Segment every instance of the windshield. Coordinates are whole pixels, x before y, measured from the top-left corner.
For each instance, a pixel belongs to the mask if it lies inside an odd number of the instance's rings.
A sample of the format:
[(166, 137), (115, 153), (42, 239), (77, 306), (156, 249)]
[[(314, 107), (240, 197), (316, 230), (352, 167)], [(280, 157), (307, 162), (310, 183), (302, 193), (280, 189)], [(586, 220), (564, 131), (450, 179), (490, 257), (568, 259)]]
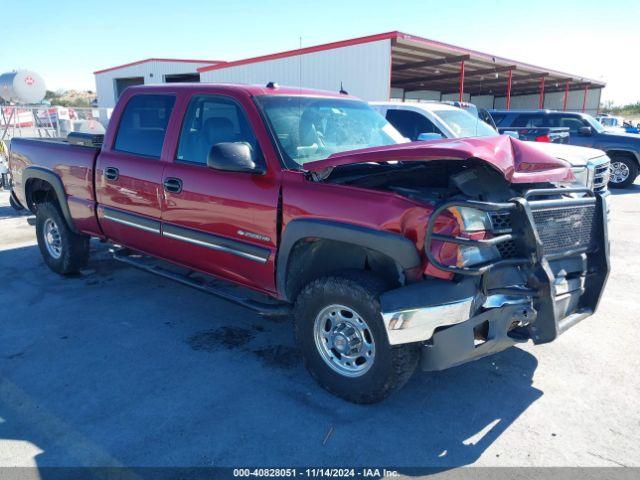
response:
[(606, 129), (593, 117), (587, 114), (583, 114), (583, 117), (596, 132), (601, 133)]
[(269, 95), (256, 98), (267, 118), (282, 152), (291, 160), (299, 165), (309, 162), (324, 159), (335, 153), (371, 147), (397, 144), (408, 142), (385, 118), (361, 101), (336, 98), (325, 98)]
[(447, 109), (445, 110), (435, 110), (433, 113), (438, 116), (441, 120), (454, 134), (456, 138), (472, 137), (495, 136), (500, 135), (493, 128), (476, 116), (472, 115), (466, 111), (458, 109)]

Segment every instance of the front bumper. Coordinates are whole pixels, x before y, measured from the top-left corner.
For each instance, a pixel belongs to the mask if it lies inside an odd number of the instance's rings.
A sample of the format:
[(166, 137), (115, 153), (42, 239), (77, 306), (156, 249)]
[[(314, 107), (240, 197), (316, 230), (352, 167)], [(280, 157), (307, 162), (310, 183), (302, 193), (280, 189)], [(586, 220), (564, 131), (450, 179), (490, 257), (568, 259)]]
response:
[[(536, 200), (529, 201), (527, 197), (514, 200), (516, 207), (510, 207), (513, 231), (522, 258), (515, 258), (473, 268), (444, 267), (458, 274), (457, 281), (427, 280), (387, 292), (380, 297), (383, 318), (389, 341), (393, 345), (421, 342), (423, 346), (422, 367), (426, 370), (441, 370), (497, 352), (517, 343), (531, 339), (535, 344), (553, 341), (557, 336), (595, 311), (604, 288), (609, 270), (609, 248), (607, 234), (607, 213), (606, 198), (600, 195), (591, 195), (588, 199)], [(589, 245), (560, 251), (547, 249), (540, 238), (549, 239), (544, 233), (539, 234), (533, 214), (544, 208), (575, 208), (594, 208)], [(558, 190), (538, 190), (533, 196), (538, 199), (548, 195), (558, 195)], [(562, 229), (578, 227), (571, 225), (561, 225)], [(498, 204), (488, 204), (491, 210)], [(428, 228), (427, 245), (431, 233)], [(472, 202), (477, 209), (479, 202)]]

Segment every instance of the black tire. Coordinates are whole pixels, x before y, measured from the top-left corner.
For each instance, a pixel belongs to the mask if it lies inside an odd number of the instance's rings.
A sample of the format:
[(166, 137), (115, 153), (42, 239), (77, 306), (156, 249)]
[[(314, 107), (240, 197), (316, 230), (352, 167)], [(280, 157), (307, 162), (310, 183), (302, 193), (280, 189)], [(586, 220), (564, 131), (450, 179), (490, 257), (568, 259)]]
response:
[[(385, 283), (377, 277), (366, 272), (354, 272), (348, 271), (317, 279), (308, 284), (297, 297), (295, 307), (295, 322), (296, 336), (301, 347), (305, 365), (316, 381), (328, 391), (350, 402), (361, 404), (375, 403), (384, 399), (407, 382), (416, 368), (419, 357), (419, 348), (417, 344), (391, 346), (388, 341), (380, 310), (378, 295), (388, 289)], [(323, 358), (314, 340), (314, 325), (316, 318), (325, 307), (335, 304), (345, 306), (355, 311), (366, 323), (375, 343), (375, 354), (370, 367), (364, 374), (354, 377), (346, 376), (332, 369)]]
[[(87, 264), (89, 257), (89, 236), (74, 233), (69, 227), (56, 204), (50, 202), (46, 202), (37, 205), (36, 216), (36, 233), (38, 245), (44, 260), (47, 265), (55, 272), (62, 275), (69, 275), (77, 272)], [(45, 225), (48, 221), (53, 223), (57, 229), (59, 240), (57, 244), (59, 247), (59, 256), (53, 255), (47, 245), (47, 241), (45, 238)]]
[[(639, 172), (638, 161), (630, 155), (614, 154), (611, 156), (612, 174), (608, 185), (612, 188), (626, 188), (635, 182)], [(627, 167), (629, 173), (625, 181), (615, 182), (613, 172), (617, 161)]]
[(18, 203), (16, 201), (13, 196), (14, 195), (10, 195), (10, 205), (14, 210), (19, 211), (24, 210), (24, 207)]

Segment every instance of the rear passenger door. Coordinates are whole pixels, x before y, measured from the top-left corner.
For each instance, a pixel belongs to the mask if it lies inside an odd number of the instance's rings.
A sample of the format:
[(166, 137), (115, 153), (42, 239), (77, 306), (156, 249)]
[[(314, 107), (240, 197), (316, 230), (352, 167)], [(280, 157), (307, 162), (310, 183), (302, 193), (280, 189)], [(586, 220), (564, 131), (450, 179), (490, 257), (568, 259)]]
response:
[(162, 244), (160, 234), (162, 195), (161, 181), (165, 164), (162, 160), (163, 145), (175, 102), (175, 96), (170, 94), (132, 93), (124, 93), (121, 101), (125, 107), (111, 120), (117, 123), (117, 128), (111, 138), (106, 138), (104, 147), (97, 160), (95, 176), (98, 207), (98, 215), (104, 234), (116, 242), (138, 250), (156, 255), (162, 255)]
[[(262, 148), (249, 121), (245, 106), (237, 99), (229, 95), (193, 94), (187, 105), (174, 157), (164, 170), (165, 204), (162, 215), (162, 227), (167, 251), (174, 262), (265, 291), (275, 291), (274, 265), (277, 237), (277, 209), (279, 193), (279, 178), (275, 172), (268, 169), (262, 154)], [(207, 167), (207, 157), (212, 146), (224, 142), (247, 142), (255, 153), (256, 161), (264, 167), (263, 173), (236, 172), (217, 170)]]

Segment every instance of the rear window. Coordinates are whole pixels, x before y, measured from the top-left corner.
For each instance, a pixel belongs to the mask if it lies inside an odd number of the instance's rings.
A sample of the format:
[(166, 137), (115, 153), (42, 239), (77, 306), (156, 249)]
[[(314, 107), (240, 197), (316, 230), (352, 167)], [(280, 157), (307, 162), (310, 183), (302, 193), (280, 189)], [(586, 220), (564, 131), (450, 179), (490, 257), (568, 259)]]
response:
[(144, 95), (133, 96), (126, 105), (120, 121), (113, 150), (154, 158), (160, 158), (168, 122), (175, 102), (175, 97), (170, 95)]

